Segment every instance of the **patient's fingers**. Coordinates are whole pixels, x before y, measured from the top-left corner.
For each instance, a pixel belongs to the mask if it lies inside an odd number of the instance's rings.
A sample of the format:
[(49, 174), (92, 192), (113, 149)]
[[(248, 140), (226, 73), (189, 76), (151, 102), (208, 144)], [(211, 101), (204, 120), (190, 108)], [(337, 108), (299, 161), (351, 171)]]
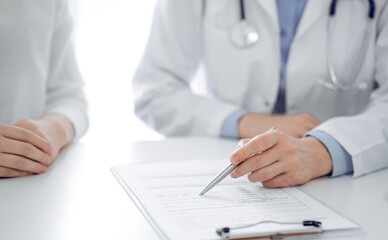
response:
[(0, 166), (16, 170), (35, 173), (43, 173), (47, 171), (47, 167), (44, 165), (35, 161), (28, 159), (24, 157), (11, 154), (1, 153), (0, 156)]
[(4, 167), (0, 167), (0, 178), (3, 177), (21, 177), (26, 176), (31, 174), (31, 173), (23, 171), (13, 169)]
[[(52, 147), (49, 141), (26, 129), (15, 126), (13, 126), (1, 124), (0, 127), (0, 137), (5, 138), (11, 139), (19, 141), (28, 143), (43, 151), (47, 153), (51, 153), (52, 151)], [(2, 143), (0, 147), (4, 145)], [(1, 142), (3, 140), (1, 139), (0, 139)]]

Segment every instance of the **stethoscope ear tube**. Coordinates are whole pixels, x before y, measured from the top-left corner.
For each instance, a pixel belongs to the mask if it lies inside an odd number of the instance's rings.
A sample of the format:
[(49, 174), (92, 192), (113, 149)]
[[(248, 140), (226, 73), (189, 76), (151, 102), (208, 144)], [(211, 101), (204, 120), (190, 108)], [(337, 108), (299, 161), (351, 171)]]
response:
[[(375, 15), (375, 1), (373, 0), (368, 0), (369, 2), (369, 11), (368, 16), (370, 19), (374, 19)], [(334, 16), (336, 11), (337, 1), (338, 0), (332, 0), (332, 1), (329, 8), (329, 16)]]
[(374, 19), (375, 15), (375, 1), (373, 0), (369, 0), (369, 17), (370, 19)]
[(329, 16), (331, 17), (335, 15), (337, 0), (333, 0), (330, 5), (329, 10)]

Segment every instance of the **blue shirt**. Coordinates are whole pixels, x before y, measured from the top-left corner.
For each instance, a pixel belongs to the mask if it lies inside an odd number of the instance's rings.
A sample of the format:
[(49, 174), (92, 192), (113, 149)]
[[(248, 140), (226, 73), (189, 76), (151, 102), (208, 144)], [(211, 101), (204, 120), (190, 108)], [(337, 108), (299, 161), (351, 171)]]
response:
[[(277, 99), (273, 110), (273, 114), (279, 114), (286, 113), (286, 69), (289, 51), (297, 29), (297, 27), (302, 16), (307, 0), (276, 0), (277, 5), (280, 31), (281, 64), (280, 81)], [(312, 130), (304, 136), (311, 136), (319, 140), (326, 148), (331, 156), (333, 167), (331, 176), (336, 176), (348, 173), (353, 172), (352, 158), (348, 152), (331, 136), (321, 131)], [(239, 138), (238, 129), (238, 122), (247, 112), (241, 109), (229, 115), (223, 123), (221, 130), (221, 137), (226, 137)]]
[(280, 33), (281, 63), (280, 79), (277, 100), (274, 107), (273, 112), (275, 114), (281, 114), (286, 113), (286, 94), (285, 90), (286, 88), (286, 69), (290, 47), (296, 33), (297, 28), (300, 20), (304, 11), (307, 0), (276, 0), (277, 4)]

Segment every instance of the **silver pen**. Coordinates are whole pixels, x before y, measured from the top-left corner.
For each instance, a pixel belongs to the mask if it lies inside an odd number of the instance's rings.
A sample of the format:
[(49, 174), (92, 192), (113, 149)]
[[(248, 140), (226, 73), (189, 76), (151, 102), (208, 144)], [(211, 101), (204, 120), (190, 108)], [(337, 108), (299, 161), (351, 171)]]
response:
[[(213, 178), (205, 187), (201, 192), (199, 195), (200, 196), (204, 195), (204, 194), (210, 190), (216, 185), (220, 182), (226, 177), (238, 166), (243, 162), (240, 162), (240, 163), (236, 165), (230, 164), (228, 165)], [(273, 126), (269, 131), (271, 131), (275, 129)], [(252, 155), (249, 158), (257, 154), (259, 154), (260, 153), (256, 153)]]

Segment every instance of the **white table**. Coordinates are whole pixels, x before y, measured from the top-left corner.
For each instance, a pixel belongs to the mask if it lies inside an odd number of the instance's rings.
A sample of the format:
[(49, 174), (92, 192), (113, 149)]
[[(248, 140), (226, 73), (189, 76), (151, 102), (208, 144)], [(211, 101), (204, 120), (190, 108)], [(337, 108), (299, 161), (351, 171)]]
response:
[[(96, 144), (78, 144), (68, 147), (53, 164), (46, 174), (14, 179), (0, 179), (0, 240), (17, 240), (82, 239), (159, 239), (110, 172), (109, 167), (116, 164), (134, 162), (159, 161), (180, 161), (194, 159), (212, 159), (227, 158), (235, 148), (237, 142), (226, 140), (203, 138), (179, 138), (153, 142), (118, 143)], [(334, 239), (379, 239), (388, 238), (388, 169), (355, 179), (348, 176), (336, 178), (323, 178), (311, 181), (300, 188), (324, 204), (357, 223), (363, 228), (358, 235), (339, 237)]]

